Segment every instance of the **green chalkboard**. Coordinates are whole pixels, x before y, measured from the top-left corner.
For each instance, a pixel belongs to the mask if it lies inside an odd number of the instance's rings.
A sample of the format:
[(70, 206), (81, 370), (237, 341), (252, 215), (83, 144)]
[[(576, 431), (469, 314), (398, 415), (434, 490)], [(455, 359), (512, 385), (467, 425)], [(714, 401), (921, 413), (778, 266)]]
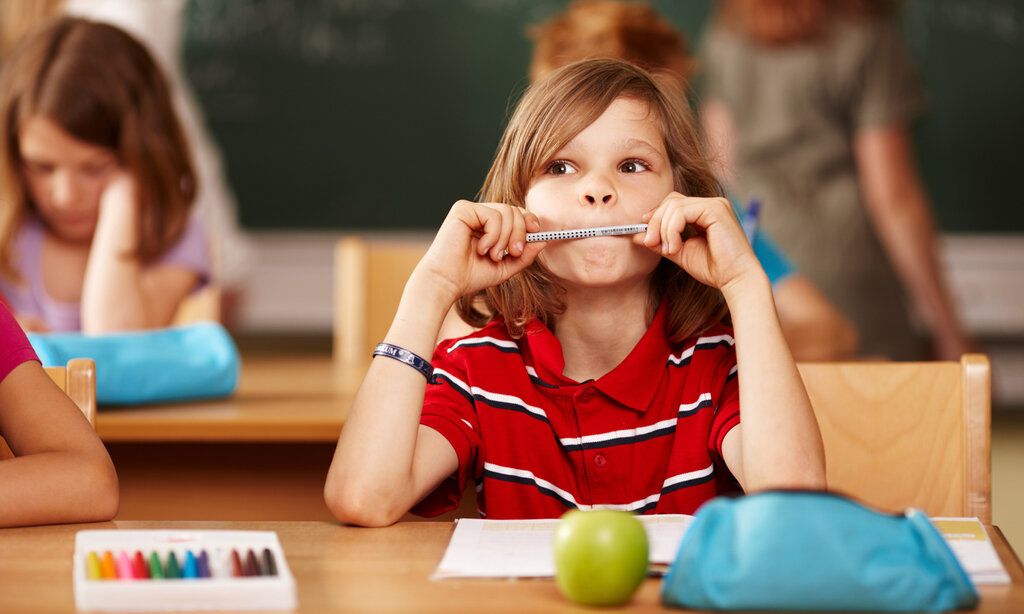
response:
[[(221, 144), (245, 227), (264, 229), (387, 229), (435, 227), (454, 200), (473, 197), (483, 179), (511, 106), (525, 86), (530, 49), (525, 29), (565, 7), (563, 0), (190, 0), (187, 11), (185, 59), (188, 76), (205, 111), (210, 130)], [(944, 229), (959, 231), (1024, 231), (1024, 211), (1015, 181), (1024, 174), (1024, 157), (1015, 150), (1024, 137), (1019, 111), (1024, 104), (1024, 9), (1014, 0), (911, 0), (904, 5), (903, 18), (908, 42), (921, 67), (932, 99), (932, 110), (917, 131), (924, 171)], [(653, 1), (696, 44), (711, 8), (708, 0)]]

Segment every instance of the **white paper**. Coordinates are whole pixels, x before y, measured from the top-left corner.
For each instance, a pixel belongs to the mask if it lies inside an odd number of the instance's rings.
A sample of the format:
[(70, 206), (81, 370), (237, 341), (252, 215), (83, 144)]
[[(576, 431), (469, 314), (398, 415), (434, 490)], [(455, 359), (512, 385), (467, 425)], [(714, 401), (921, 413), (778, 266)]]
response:
[(932, 518), (933, 523), (943, 536), (964, 569), (975, 584), (1009, 584), (1010, 578), (999, 557), (983, 524), (976, 518), (944, 518)]
[[(555, 576), (553, 542), (559, 519), (527, 520), (497, 520), (459, 519), (445, 554), (433, 575), (432, 579), (459, 578), (530, 578), (551, 577)], [(647, 531), (649, 544), (649, 557), (652, 565), (667, 565), (672, 562), (685, 532), (694, 519), (691, 515), (661, 515), (637, 516)]]

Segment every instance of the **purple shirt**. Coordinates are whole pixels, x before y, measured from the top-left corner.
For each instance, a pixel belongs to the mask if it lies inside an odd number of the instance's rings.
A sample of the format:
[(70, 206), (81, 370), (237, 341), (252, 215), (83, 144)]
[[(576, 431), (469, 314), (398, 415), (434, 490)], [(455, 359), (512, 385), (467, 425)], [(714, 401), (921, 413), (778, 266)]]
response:
[(26, 336), (7, 307), (0, 301), (0, 381), (4, 380), (13, 369), (25, 362), (38, 359)]
[[(15, 265), (24, 280), (19, 284), (0, 277), (0, 291), (13, 312), (21, 316), (33, 316), (39, 318), (52, 332), (81, 331), (81, 303), (59, 301), (52, 298), (46, 293), (42, 268), (42, 252), (46, 229), (41, 220), (34, 216), (29, 216), (16, 236), (13, 254)], [(190, 218), (181, 237), (155, 264), (162, 266), (176, 266), (196, 273), (199, 278), (195, 290), (203, 286), (210, 278), (209, 244), (201, 223), (194, 216)]]

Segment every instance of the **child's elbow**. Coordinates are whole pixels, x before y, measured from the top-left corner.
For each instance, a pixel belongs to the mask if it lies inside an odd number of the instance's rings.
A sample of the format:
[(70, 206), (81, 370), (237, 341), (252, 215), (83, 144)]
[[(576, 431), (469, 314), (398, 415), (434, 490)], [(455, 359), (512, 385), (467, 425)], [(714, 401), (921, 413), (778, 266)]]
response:
[(820, 469), (814, 468), (808, 469), (791, 477), (790, 483), (787, 487), (793, 489), (819, 491), (827, 489), (827, 482), (823, 465)]
[(394, 524), (404, 515), (404, 511), (389, 503), (382, 489), (329, 477), (324, 489), (324, 500), (330, 512), (339, 522), (364, 527), (385, 527)]
[(815, 450), (807, 452), (802, 461), (793, 466), (789, 472), (789, 483), (786, 487), (801, 490), (827, 490), (827, 482), (826, 466), (823, 447), (819, 445)]
[(119, 496), (119, 481), (113, 465), (108, 458), (93, 460), (85, 465), (81, 483), (87, 491), (83, 495), (84, 504), (79, 511), (82, 516), (79, 520), (85, 522), (99, 522), (112, 520), (118, 514), (120, 501)]

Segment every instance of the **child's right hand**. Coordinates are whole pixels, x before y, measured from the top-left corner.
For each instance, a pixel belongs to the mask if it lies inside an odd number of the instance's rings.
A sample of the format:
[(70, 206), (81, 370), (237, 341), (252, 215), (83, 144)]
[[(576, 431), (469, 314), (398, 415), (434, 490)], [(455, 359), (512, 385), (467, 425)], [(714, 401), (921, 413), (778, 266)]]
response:
[(544, 242), (526, 243), (526, 233), (541, 230), (538, 217), (522, 208), (500, 203), (478, 203), (462, 200), (453, 205), (430, 247), (413, 274), (413, 278), (431, 282), (443, 290), (452, 302), (463, 296), (500, 284), (530, 265), (545, 246)]

